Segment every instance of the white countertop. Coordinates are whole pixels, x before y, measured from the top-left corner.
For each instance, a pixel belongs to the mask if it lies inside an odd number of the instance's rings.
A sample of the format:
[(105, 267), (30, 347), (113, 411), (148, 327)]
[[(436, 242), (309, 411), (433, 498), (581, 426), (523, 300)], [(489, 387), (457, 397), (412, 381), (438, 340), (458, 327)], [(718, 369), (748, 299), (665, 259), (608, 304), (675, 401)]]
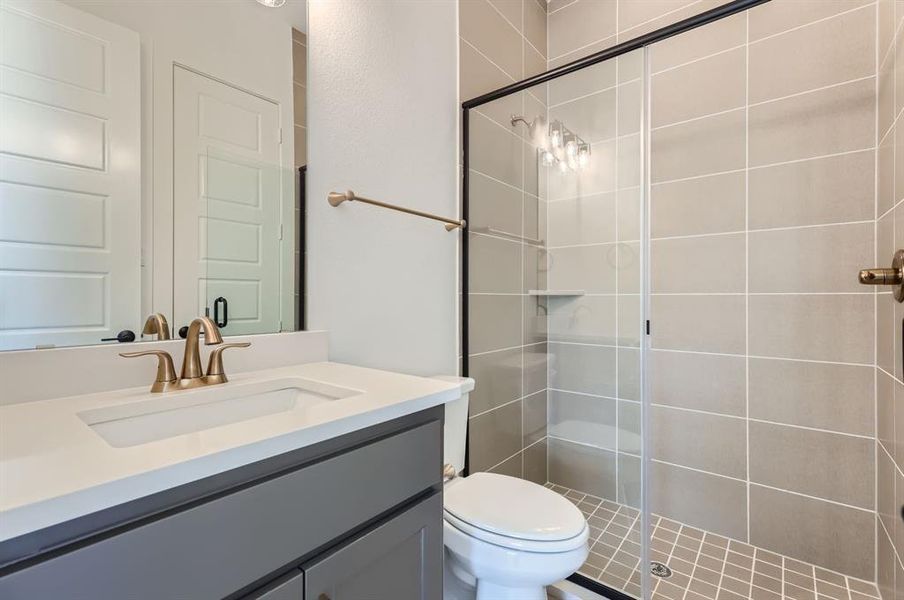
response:
[[(454, 400), (460, 396), (458, 384), (330, 362), (321, 362), (236, 374), (222, 387), (243, 385), (262, 379), (296, 377), (359, 391), (359, 395), (309, 406), (305, 411), (278, 413), (129, 447), (113, 448), (77, 415), (88, 409), (125, 405), (149, 399), (147, 387), (21, 403), (0, 407), (0, 542), (123, 503)], [(192, 394), (189, 390), (172, 394)]]

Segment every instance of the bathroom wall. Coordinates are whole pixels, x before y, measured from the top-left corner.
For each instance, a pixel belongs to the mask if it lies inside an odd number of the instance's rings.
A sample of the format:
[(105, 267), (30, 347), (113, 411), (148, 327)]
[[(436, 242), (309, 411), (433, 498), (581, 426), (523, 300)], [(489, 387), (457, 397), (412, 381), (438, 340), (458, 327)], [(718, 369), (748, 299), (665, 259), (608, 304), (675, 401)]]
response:
[(309, 329), (329, 329), (332, 360), (425, 375), (456, 373), (459, 334), (456, 289), (459, 232), (446, 232), (442, 224), (361, 204), (347, 203), (335, 209), (326, 202), (328, 192), (351, 189), (362, 195), (443, 215), (459, 215), (457, 160), (458, 148), (456, 72), (456, 4), (452, 1), (435, 2), (324, 0), (310, 3), (308, 39), (308, 207)]
[[(874, 260), (876, 133), (876, 3), (857, 0), (774, 0), (768, 4), (651, 47), (652, 143), (652, 439), (651, 496), (653, 512), (856, 577), (873, 580), (875, 572), (875, 300), (873, 292), (856, 284), (856, 271)], [(621, 0), (609, 2), (579, 0), (549, 5), (549, 65), (555, 66), (713, 6), (719, 2)], [(554, 460), (550, 453), (550, 477), (593, 486), (573, 459)], [(594, 419), (607, 401), (592, 404), (584, 409), (572, 405), (573, 419)], [(583, 309), (587, 324), (601, 319), (613, 309), (603, 305)], [(584, 360), (584, 374), (598, 371), (601, 360)], [(618, 389), (617, 375), (609, 367), (608, 390)], [(889, 261), (891, 250), (878, 253), (880, 264)], [(602, 257), (587, 267), (608, 269)], [(550, 232), (557, 218), (550, 210)]]
[[(876, 527), (878, 544), (877, 573), (880, 590), (884, 600), (904, 597), (904, 523), (899, 512), (904, 502), (904, 386), (901, 327), (904, 310), (887, 288), (880, 288), (877, 299), (876, 340), (877, 366), (877, 512)], [(904, 214), (901, 203), (904, 192), (904, 150), (902, 146), (904, 123), (900, 118), (904, 100), (904, 7), (901, 2), (882, 0), (878, 3), (878, 56), (879, 60), (877, 138), (878, 147), (876, 265), (889, 266), (893, 253), (904, 245)]]
[[(470, 237), (470, 375), (477, 379), (477, 387), (471, 396), (469, 465), (472, 472), (490, 470), (546, 483), (546, 375), (545, 314), (528, 290), (543, 288), (543, 273), (538, 269), (542, 256), (541, 242), (524, 242), (523, 238), (537, 240), (545, 229), (537, 167), (537, 153), (523, 124), (511, 125), (511, 115), (523, 115), (529, 120), (546, 113), (545, 91), (532, 90), (471, 110)], [(460, 99), (465, 100), (546, 70), (546, 25), (544, 0), (463, 0), (459, 1)]]

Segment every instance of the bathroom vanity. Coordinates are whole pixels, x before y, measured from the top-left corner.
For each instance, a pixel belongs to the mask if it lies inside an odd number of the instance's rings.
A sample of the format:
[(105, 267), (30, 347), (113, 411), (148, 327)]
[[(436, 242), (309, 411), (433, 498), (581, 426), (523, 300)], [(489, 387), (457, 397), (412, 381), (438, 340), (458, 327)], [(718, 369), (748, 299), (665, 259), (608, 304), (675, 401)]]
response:
[[(443, 404), (460, 395), (455, 384), (332, 363), (316, 363), (238, 374), (214, 400), (189, 392), (147, 395), (146, 390), (126, 390), (0, 407), (3, 430), (0, 490), (0, 598), (264, 598), (271, 600), (363, 598), (430, 599), (442, 596), (442, 444)], [(100, 431), (90, 423), (99, 410), (110, 422), (130, 422), (151, 414), (143, 403), (181, 401), (182, 418), (198, 424), (200, 405), (215, 404), (222, 415), (235, 390), (263, 389), (274, 380), (285, 391), (287, 382), (329, 399), (317, 403), (300, 394), (290, 409), (214, 427), (146, 441)], [(165, 431), (142, 421), (142, 431)], [(39, 448), (55, 436), (57, 445)]]

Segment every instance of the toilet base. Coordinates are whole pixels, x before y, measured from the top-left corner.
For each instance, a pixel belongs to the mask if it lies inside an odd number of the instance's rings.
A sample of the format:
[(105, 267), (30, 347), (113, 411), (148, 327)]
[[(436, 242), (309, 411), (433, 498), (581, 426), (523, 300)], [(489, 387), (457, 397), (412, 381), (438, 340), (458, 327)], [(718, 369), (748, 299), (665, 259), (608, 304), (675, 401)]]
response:
[(458, 564), (454, 557), (450, 555), (447, 549), (444, 564), (444, 587), (443, 600), (547, 600), (546, 588), (542, 586), (523, 587), (509, 587), (486, 581), (477, 581)]

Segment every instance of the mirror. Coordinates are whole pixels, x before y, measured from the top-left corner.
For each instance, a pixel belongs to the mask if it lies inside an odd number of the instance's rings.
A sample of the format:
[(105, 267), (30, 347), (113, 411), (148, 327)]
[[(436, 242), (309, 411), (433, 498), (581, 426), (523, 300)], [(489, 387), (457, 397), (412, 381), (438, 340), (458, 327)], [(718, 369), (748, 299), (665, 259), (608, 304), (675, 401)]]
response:
[(307, 5), (299, 0), (0, 0), (0, 351), (158, 339), (155, 333), (142, 334), (147, 316), (160, 312), (167, 320), (173, 337), (197, 315), (215, 318), (224, 336), (298, 330), (304, 327), (303, 207), (306, 165)]

